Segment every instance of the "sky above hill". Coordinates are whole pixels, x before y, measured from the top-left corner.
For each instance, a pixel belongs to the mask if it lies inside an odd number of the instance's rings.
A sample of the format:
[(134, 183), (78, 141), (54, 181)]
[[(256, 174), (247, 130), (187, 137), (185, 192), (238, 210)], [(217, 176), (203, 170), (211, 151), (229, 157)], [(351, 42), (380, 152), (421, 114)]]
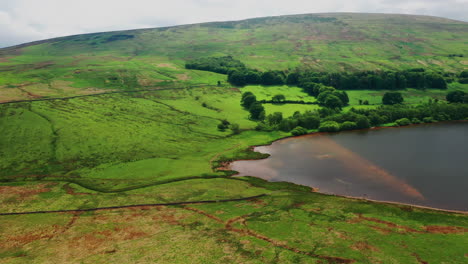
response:
[(315, 1), (305, 0), (228, 0), (98, 0), (0, 0), (0, 48), (27, 42), (61, 36), (94, 32), (166, 26), (203, 22), (234, 20), (257, 17), (294, 14), (329, 12), (369, 12), (414, 14), (438, 16), (459, 20), (468, 21), (468, 0), (348, 0), (319, 0)]

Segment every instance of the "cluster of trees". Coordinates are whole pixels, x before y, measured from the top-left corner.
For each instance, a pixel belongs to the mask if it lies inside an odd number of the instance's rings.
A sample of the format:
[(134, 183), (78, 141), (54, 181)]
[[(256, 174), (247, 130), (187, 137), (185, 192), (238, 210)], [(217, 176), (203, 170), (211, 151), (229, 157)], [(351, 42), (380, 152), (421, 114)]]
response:
[(229, 129), (231, 130), (233, 134), (239, 134), (241, 132), (240, 127), (238, 124), (234, 123), (231, 124), (229, 121), (225, 120), (221, 120), (221, 122), (222, 123), (218, 124), (218, 129), (223, 132), (227, 130), (225, 129)]
[(242, 70), (246, 68), (245, 64), (240, 61), (235, 59), (231, 56), (226, 56), (222, 57), (215, 57), (201, 58), (187, 62), (185, 65), (185, 69), (193, 69), (213, 72), (223, 74), (227, 74), (230, 72), (238, 70)]
[(401, 93), (397, 92), (388, 92), (386, 93), (385, 93), (382, 99), (382, 103), (385, 105), (392, 105), (399, 104), (403, 103), (404, 99)]
[(185, 68), (190, 69), (204, 70), (228, 75), (228, 81), (232, 84), (238, 86), (251, 85), (293, 85), (304, 86), (305, 83), (315, 83), (333, 87), (339, 90), (355, 90), (359, 89), (380, 90), (396, 90), (408, 88), (425, 89), (447, 89), (447, 82), (451, 82), (456, 80), (461, 83), (468, 83), (468, 71), (464, 71), (457, 75), (453, 73), (427, 71), (422, 68), (418, 68), (399, 71), (365, 71), (349, 73), (347, 72), (320, 72), (302, 71), (299, 69), (293, 72), (277, 71), (268, 71), (262, 72), (255, 69), (247, 68), (245, 64), (231, 56), (226, 56), (222, 57), (216, 57), (200, 58), (186, 63)]
[(334, 88), (330, 86), (326, 86), (322, 84), (307, 81), (305, 82), (301, 82), (298, 86), (302, 88), (307, 94), (317, 97), (318, 103), (323, 106), (334, 109), (340, 109), (345, 106), (349, 104), (349, 98), (348, 94), (344, 91), (339, 91)]
[(308, 130), (313, 129), (317, 129), (320, 124), (320, 116), (318, 112), (306, 111), (305, 113), (295, 112), (293, 116), (287, 118), (283, 118), (282, 112), (276, 112), (267, 116), (263, 121), (259, 123), (256, 129), (263, 131), (271, 131), (278, 130), (286, 132), (290, 132), (294, 135), (299, 135), (306, 134)]
[(468, 84), (468, 71), (464, 70), (466, 71), (462, 71), (459, 75), (458, 77), (458, 81), (463, 84)]
[(456, 90), (458, 91), (453, 91), (449, 92), (446, 96), (446, 100), (451, 103), (468, 103), (468, 93), (466, 93), (463, 91)]
[(468, 104), (462, 104), (456, 103), (452, 104), (431, 102), (416, 106), (400, 105), (384, 105), (374, 109), (357, 109), (353, 108), (346, 112), (341, 112), (336, 109), (323, 108), (316, 111), (308, 111), (304, 113), (297, 112), (292, 116), (288, 118), (283, 118), (282, 113), (274, 113), (269, 115), (258, 124), (257, 130), (269, 131), (278, 130), (289, 132), (294, 135), (299, 135), (306, 134), (308, 130), (317, 129), (322, 132), (334, 132), (358, 129), (364, 129), (390, 123), (394, 123), (399, 126), (404, 126), (412, 124), (429, 123), (441, 121), (458, 120), (468, 119)]
[(308, 82), (317, 83), (333, 87), (340, 90), (366, 89), (375, 90), (383, 90), (381, 89), (395, 90), (409, 88), (425, 89), (426, 88), (447, 89), (447, 82), (441, 74), (433, 72), (427, 72), (423, 69), (414, 69), (396, 72), (390, 71), (365, 71), (352, 73), (340, 72), (333, 73), (319, 72), (311, 72), (307, 71), (302, 73), (296, 72), (290, 73), (285, 82), (290, 85), (299, 85)]
[(253, 69), (249, 69), (245, 68), (246, 69), (236, 69), (228, 72), (228, 81), (232, 84), (238, 86), (242, 86), (250, 84), (255, 85), (283, 85), (285, 82), (285, 76), (284, 72), (280, 71), (271, 71), (261, 72), (257, 70)]
[(265, 116), (265, 110), (261, 102), (259, 102), (254, 94), (250, 92), (246, 92), (242, 94), (241, 103), (241, 105), (250, 112), (250, 118), (254, 120), (264, 120)]

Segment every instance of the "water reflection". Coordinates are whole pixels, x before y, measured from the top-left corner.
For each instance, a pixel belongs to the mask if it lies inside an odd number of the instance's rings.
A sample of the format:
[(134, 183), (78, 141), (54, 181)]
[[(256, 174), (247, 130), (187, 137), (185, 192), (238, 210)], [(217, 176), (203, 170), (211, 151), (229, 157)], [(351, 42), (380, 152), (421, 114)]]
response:
[(244, 175), (256, 176), (272, 181), (287, 181), (318, 188), (322, 192), (370, 198), (380, 200), (411, 203), (448, 209), (468, 210), (468, 196), (465, 192), (468, 188), (468, 123), (428, 125), (397, 129), (388, 129), (340, 133), (335, 135), (323, 135), (319, 134), (287, 139), (276, 142), (271, 146), (256, 147), (256, 151), (272, 154), (270, 158), (264, 160), (234, 162), (230, 167)]

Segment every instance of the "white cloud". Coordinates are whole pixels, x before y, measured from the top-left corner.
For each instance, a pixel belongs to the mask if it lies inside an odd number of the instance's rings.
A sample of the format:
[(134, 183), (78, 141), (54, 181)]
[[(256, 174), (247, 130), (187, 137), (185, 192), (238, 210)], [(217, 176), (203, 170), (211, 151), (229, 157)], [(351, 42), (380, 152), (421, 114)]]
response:
[(228, 0), (133, 0), (129, 1), (117, 0), (0, 0), (0, 47), (41, 39), (74, 34), (115, 30), (163, 26), (203, 22), (233, 20), (265, 16), (325, 12), (379, 12), (433, 15), (468, 21), (468, 0), (356, 0), (352, 1), (340, 0), (315, 1), (305, 0), (291, 0), (285, 1), (269, 0)]

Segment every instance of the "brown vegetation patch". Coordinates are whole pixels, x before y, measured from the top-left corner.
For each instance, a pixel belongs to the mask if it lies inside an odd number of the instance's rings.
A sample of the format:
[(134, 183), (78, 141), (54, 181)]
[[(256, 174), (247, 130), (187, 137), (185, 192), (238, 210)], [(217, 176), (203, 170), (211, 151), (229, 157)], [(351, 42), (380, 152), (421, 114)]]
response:
[(426, 226), (425, 229), (427, 232), (437, 234), (449, 234), (466, 233), (468, 232), (468, 228), (459, 227), (445, 226)]
[(358, 251), (368, 251), (379, 252), (379, 249), (374, 246), (367, 244), (369, 243), (363, 242), (361, 241), (356, 243), (351, 246), (351, 249)]
[(52, 189), (49, 188), (54, 184), (38, 184), (40, 185), (30, 186), (0, 186), (0, 194), (3, 198), (10, 197), (17, 197), (20, 199), (25, 199), (30, 198), (35, 195), (37, 195), (41, 193), (48, 192)]
[(416, 257), (417, 261), (421, 264), (428, 264), (428, 262), (421, 259), (421, 257), (416, 253), (412, 253), (412, 256)]
[[(401, 233), (426, 233), (423, 231), (414, 229), (406, 226), (398, 225), (394, 223), (370, 217), (365, 217), (361, 214), (358, 214), (358, 216), (359, 217), (348, 222), (353, 223), (359, 223), (363, 221), (373, 222), (387, 226), (390, 229), (383, 228), (376, 226), (369, 226), (372, 228), (387, 233), (395, 231), (397, 228), (396, 232)], [(402, 230), (404, 231), (398, 231), (398, 229)]]
[(178, 68), (174, 65), (170, 63), (161, 63), (156, 65), (158, 67), (160, 67), (173, 69), (177, 69)]
[(218, 218), (218, 217), (211, 214), (210, 214), (198, 209), (190, 207), (184, 207), (184, 209), (195, 212), (199, 214), (201, 214), (213, 220), (214, 220), (219, 223), (224, 223), (222, 219)]
[(191, 77), (186, 73), (182, 74), (176, 74), (177, 79), (180, 80), (185, 81), (191, 79)]
[(65, 184), (63, 187), (63, 188), (66, 192), (67, 194), (72, 195), (93, 195), (95, 194), (87, 193), (75, 192), (75, 189), (74, 188), (69, 185), (71, 184)]

